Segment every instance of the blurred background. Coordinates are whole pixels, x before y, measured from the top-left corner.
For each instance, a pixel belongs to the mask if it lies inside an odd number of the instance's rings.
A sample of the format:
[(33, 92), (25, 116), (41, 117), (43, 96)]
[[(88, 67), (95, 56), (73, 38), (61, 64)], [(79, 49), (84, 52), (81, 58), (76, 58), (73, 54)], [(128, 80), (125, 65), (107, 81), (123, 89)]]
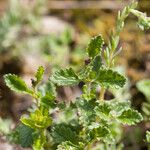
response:
[[(42, 65), (46, 68), (45, 77), (45, 81), (50, 76), (51, 72), (58, 68), (63, 67), (71, 66), (78, 71), (80, 70), (87, 56), (85, 50), (87, 44), (92, 36), (99, 34), (103, 35), (106, 42), (109, 37), (110, 31), (115, 25), (116, 13), (131, 1), (129, 0), (95, 0), (93, 1), (85, 0), (6, 0), (0, 0), (0, 150), (22, 150), (19, 146), (9, 144), (3, 139), (1, 131), (8, 133), (10, 124), (13, 128), (19, 121), (20, 116), (28, 109), (31, 104), (31, 98), (27, 96), (17, 94), (11, 91), (6, 87), (2, 76), (7, 73), (12, 73), (21, 76), (30, 86), (31, 80), (38, 66)], [(122, 139), (125, 146), (125, 150), (146, 150), (148, 148), (143, 139), (145, 138), (145, 131), (150, 128), (150, 64), (150, 31), (143, 32), (139, 30), (136, 24), (136, 18), (131, 15), (126, 21), (126, 25), (121, 35), (121, 39), (120, 44), (123, 45), (123, 51), (119, 56), (116, 63), (118, 64), (117, 68), (125, 74), (129, 79), (128, 84), (118, 92), (114, 91), (110, 91), (105, 95), (108, 99), (113, 96), (117, 96), (121, 98), (131, 99), (133, 107), (140, 111), (144, 116), (144, 121), (136, 127), (125, 127), (124, 132), (126, 133)], [(66, 88), (59, 89), (59, 99), (64, 99), (68, 101), (74, 98), (81, 93), (80, 89), (78, 87), (70, 88), (66, 87)], [(150, 0), (139, 0), (139, 4), (138, 9), (147, 13), (150, 17)]]

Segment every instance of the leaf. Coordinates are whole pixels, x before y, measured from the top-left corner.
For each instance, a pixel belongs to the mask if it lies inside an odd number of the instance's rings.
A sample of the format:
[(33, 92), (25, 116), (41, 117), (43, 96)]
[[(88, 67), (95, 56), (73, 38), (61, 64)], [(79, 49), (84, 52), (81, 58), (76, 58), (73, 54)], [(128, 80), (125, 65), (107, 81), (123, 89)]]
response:
[(102, 60), (100, 55), (98, 55), (93, 59), (92, 64), (93, 68), (91, 69), (94, 71), (97, 73), (98, 73), (102, 65)]
[(150, 131), (146, 131), (146, 140), (149, 144), (150, 142)]
[(142, 107), (143, 114), (144, 116), (144, 120), (150, 120), (150, 103), (146, 102), (143, 102)]
[(96, 80), (98, 82), (102, 85), (100, 86), (109, 87), (123, 87), (126, 81), (125, 77), (124, 77), (120, 74), (117, 72), (110, 69), (101, 69), (99, 72), (98, 76)]
[(37, 71), (35, 75), (35, 78), (37, 79), (33, 80), (32, 79), (32, 84), (34, 87), (42, 80), (44, 73), (44, 67), (42, 66), (40, 66)]
[(55, 97), (55, 96), (48, 94), (46, 95), (40, 99), (40, 103), (42, 107), (43, 106), (49, 109), (49, 108), (53, 108), (55, 105), (55, 101), (54, 103)]
[(89, 42), (88, 46), (86, 50), (89, 56), (90, 57), (94, 58), (95, 56), (101, 53), (103, 44), (104, 44), (104, 41), (101, 35), (97, 35), (99, 36), (95, 36), (95, 37), (91, 39), (90, 44)]
[(132, 109), (127, 109), (129, 110), (125, 110), (121, 115), (117, 117), (118, 121), (122, 123), (123, 124), (132, 125), (136, 125), (134, 124), (138, 123), (143, 120), (143, 118), (141, 114), (137, 111)]
[(107, 143), (114, 141), (114, 140), (109, 129), (106, 127), (99, 125), (95, 126), (93, 126), (93, 128), (90, 132), (91, 139), (96, 139), (100, 141), (100, 140)]
[(130, 107), (130, 101), (119, 101), (114, 99), (114, 100), (102, 102), (97, 106), (96, 106), (94, 110), (95, 110), (96, 114), (99, 118), (107, 121), (111, 121), (112, 118), (116, 118), (116, 117), (121, 115), (124, 111), (129, 109)]
[(32, 146), (33, 142), (33, 134), (35, 131), (31, 128), (23, 124), (21, 124), (12, 132), (11, 133), (9, 137), (8, 136), (9, 140), (13, 141), (11, 142), (15, 142), (15, 143), (20, 145), (24, 148), (28, 148)]
[(113, 117), (116, 117), (122, 114), (122, 112), (129, 109), (131, 105), (131, 102), (129, 101), (119, 101), (115, 99), (108, 102), (109, 104), (110, 102), (111, 108), (111, 112), (110, 112)]
[(146, 97), (149, 102), (150, 100), (150, 79), (145, 79), (140, 81), (136, 84), (136, 85), (139, 91), (141, 91)]
[(4, 78), (7, 86), (12, 90), (16, 92), (25, 93), (32, 94), (33, 92), (33, 91), (29, 89), (24, 81), (19, 77), (13, 74), (8, 74), (4, 75)]
[(110, 117), (111, 108), (109, 104), (107, 103), (103, 103), (95, 107), (94, 112), (95, 110), (97, 117), (98, 115), (101, 119), (105, 120), (109, 120), (111, 116)]
[(83, 126), (86, 126), (90, 124), (90, 123), (95, 121), (95, 112), (93, 111), (95, 107), (96, 105), (97, 107), (97, 104), (95, 100), (96, 99), (88, 100), (88, 101), (84, 99), (80, 98), (77, 98), (76, 101), (76, 105), (78, 109), (78, 111), (80, 115), (79, 120), (82, 125), (83, 123)]
[(33, 150), (44, 150), (44, 147), (43, 149), (45, 142), (46, 144), (46, 136), (44, 135), (42, 135), (42, 130), (40, 134), (38, 137), (35, 138), (32, 148), (33, 146)]
[(92, 66), (88, 66), (90, 65), (86, 66), (83, 68), (81, 70), (78, 74), (78, 78), (81, 80), (85, 81), (85, 82), (89, 80), (89, 75), (92, 70)]
[(80, 148), (69, 141), (65, 141), (67, 142), (62, 142), (62, 144), (58, 145), (57, 150), (82, 150)]
[(56, 88), (54, 84), (52, 82), (48, 81), (47, 82), (43, 84), (38, 87), (38, 91), (40, 92), (43, 97), (47, 95), (48, 95), (52, 96), (52, 94), (55, 98), (57, 94), (56, 92)]
[(42, 66), (40, 66), (37, 71), (36, 75), (35, 76), (37, 80), (37, 82), (40, 82), (42, 80), (44, 72), (44, 67)]
[(54, 73), (50, 79), (51, 81), (58, 85), (63, 86), (77, 85), (80, 81), (78, 77), (75, 73), (72, 68), (67, 69), (63, 70), (61, 69), (59, 70)]
[(58, 124), (53, 127), (52, 130), (51, 134), (56, 144), (57, 143), (59, 144), (66, 141), (69, 141), (73, 143), (73, 144), (77, 144), (78, 142), (78, 136), (75, 130), (73, 130), (72, 126), (69, 125), (64, 123), (60, 123), (62, 124)]
[(25, 124), (25, 125), (30, 127), (34, 129), (38, 129), (36, 128), (42, 129), (46, 128), (50, 126), (52, 122), (52, 118), (51, 120), (50, 116), (46, 115), (43, 115), (41, 111), (37, 109), (35, 112), (31, 113), (29, 117), (23, 117), (20, 119), (23, 124)]

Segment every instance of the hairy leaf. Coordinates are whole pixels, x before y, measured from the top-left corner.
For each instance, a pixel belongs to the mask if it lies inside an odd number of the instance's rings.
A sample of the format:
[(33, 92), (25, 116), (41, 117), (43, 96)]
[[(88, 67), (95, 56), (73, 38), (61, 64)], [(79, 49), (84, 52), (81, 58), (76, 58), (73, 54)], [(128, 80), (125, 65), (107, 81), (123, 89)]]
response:
[(78, 140), (78, 136), (76, 132), (74, 131), (76, 130), (73, 130), (72, 126), (68, 125), (64, 123), (60, 124), (58, 124), (53, 127), (52, 130), (51, 134), (55, 142), (59, 144), (66, 141), (69, 141), (75, 144), (77, 143), (79, 139)]
[(85, 126), (89, 125), (91, 122), (95, 121), (95, 112), (93, 111), (95, 107), (97, 104), (95, 101), (95, 99), (89, 100), (88, 101), (81, 98), (78, 98), (76, 101), (76, 105), (78, 109), (78, 111), (80, 115), (79, 119), (80, 123), (84, 125)]
[(36, 112), (31, 113), (29, 117), (23, 117), (20, 119), (22, 123), (34, 129), (38, 129), (36, 128), (42, 129), (46, 128), (50, 126), (52, 122), (52, 118), (51, 120), (50, 116), (42, 114), (43, 113), (39, 110), (34, 111)]
[(129, 110), (125, 110), (119, 117), (118, 115), (118, 119), (117, 117), (118, 121), (124, 124), (131, 125), (136, 125), (134, 124), (138, 123), (143, 120), (143, 118), (141, 114), (137, 111), (132, 109), (127, 109)]
[(113, 100), (112, 100), (109, 102), (108, 102), (111, 106), (111, 115), (114, 117), (121, 115), (123, 111), (128, 110), (130, 108), (131, 104), (131, 102), (129, 101), (119, 101), (115, 99)]
[(109, 129), (106, 127), (100, 125), (95, 125), (97, 126), (93, 126), (93, 130), (91, 125), (91, 129), (90, 134), (91, 139), (97, 139), (99, 142), (100, 140), (107, 143), (114, 141), (114, 140)]
[(57, 150), (82, 150), (76, 145), (75, 145), (69, 141), (65, 141), (67, 142), (62, 142), (62, 144), (58, 145)]
[(93, 60), (91, 64), (93, 66), (92, 70), (96, 72), (97, 73), (98, 73), (102, 65), (102, 60), (100, 55), (97, 55)]
[(34, 139), (34, 142), (32, 148), (33, 146), (33, 150), (43, 150), (44, 145), (46, 142), (46, 138), (43, 134), (43, 137), (41, 132), (40, 134), (42, 135), (40, 135)]
[(61, 69), (59, 70), (54, 73), (50, 79), (51, 79), (51, 81), (58, 85), (63, 86), (75, 85), (79, 83), (80, 81), (78, 77), (75, 73), (72, 68), (67, 69), (63, 70)]
[(53, 108), (55, 106), (55, 102), (54, 99), (55, 101), (55, 96), (48, 94), (46, 95), (40, 99), (40, 104), (45, 107), (48, 108)]
[(34, 138), (33, 134), (35, 131), (31, 128), (23, 124), (20, 124), (13, 132), (12, 131), (8, 137), (10, 141), (20, 145), (25, 148), (31, 147), (33, 143)]
[(101, 119), (105, 120), (109, 120), (111, 116), (110, 117), (111, 108), (109, 104), (107, 103), (103, 103), (98, 106), (96, 106), (94, 110), (95, 110), (97, 117), (98, 115)]
[(42, 80), (44, 72), (44, 70), (43, 66), (40, 66), (37, 71), (35, 75), (35, 78), (37, 79), (33, 80), (32, 79), (32, 83), (34, 87)]
[(104, 41), (101, 35), (97, 35), (99, 36), (95, 36), (95, 37), (91, 39), (90, 44), (89, 42), (88, 46), (86, 50), (89, 56), (90, 57), (94, 58), (95, 56), (101, 53), (103, 44), (104, 44)]
[(56, 88), (54, 84), (52, 82), (48, 81), (47, 82), (41, 85), (40, 85), (38, 89), (41, 94), (43, 97), (47, 95), (53, 96), (52, 95), (56, 97), (57, 93), (56, 92)]
[(6, 74), (4, 77), (6, 84), (11, 90), (18, 92), (31, 94), (32, 92), (33, 91), (29, 89), (24, 81), (19, 77), (13, 74)]
[(103, 86), (108, 87), (123, 87), (126, 81), (125, 77), (122, 76), (122, 75), (117, 72), (110, 69), (101, 69), (99, 72), (98, 76), (96, 80), (98, 82)]

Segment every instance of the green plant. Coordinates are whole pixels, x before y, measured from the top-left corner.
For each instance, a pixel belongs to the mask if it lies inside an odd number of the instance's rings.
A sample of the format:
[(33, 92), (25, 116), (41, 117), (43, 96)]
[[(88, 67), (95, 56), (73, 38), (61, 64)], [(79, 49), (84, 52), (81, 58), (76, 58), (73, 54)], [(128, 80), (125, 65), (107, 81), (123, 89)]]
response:
[(140, 81), (136, 84), (139, 91), (143, 93), (146, 98), (147, 101), (145, 102), (143, 102), (142, 107), (144, 118), (146, 120), (150, 120), (150, 91), (149, 93), (150, 85), (150, 80), (148, 79), (144, 79)]
[[(5, 51), (6, 51), (9, 49), (15, 49), (17, 44), (15, 44), (18, 39), (19, 37), (20, 39), (20, 32), (22, 31), (22, 27), (29, 27), (34, 31), (36, 31), (39, 27), (40, 17), (42, 6), (44, 5), (44, 1), (38, 0), (36, 1), (35, 5), (32, 9), (28, 10), (26, 9), (20, 1), (16, 0), (9, 0), (9, 7), (8, 9), (0, 21), (0, 43), (1, 47), (0, 48), (0, 52)], [(25, 14), (27, 15), (24, 15)]]
[[(32, 86), (28, 87), (24, 81), (18, 76), (11, 74), (7, 74), (4, 76), (6, 84), (9, 88), (17, 92), (31, 95), (33, 98), (33, 105), (29, 111), (29, 115), (23, 115), (20, 120), (21, 122), (19, 126), (12, 132), (10, 139), (14, 142), (19, 144), (23, 147), (31, 147), (35, 150), (49, 149), (68, 150), (86, 150), (94, 149), (96, 144), (101, 149), (112, 150), (121, 149), (123, 146), (120, 139), (122, 134), (121, 127), (123, 125), (134, 125), (143, 120), (142, 115), (137, 111), (132, 108), (129, 100), (120, 100), (115, 98), (109, 101), (105, 100), (105, 91), (114, 88), (122, 88), (126, 82), (126, 78), (121, 74), (113, 69), (116, 56), (119, 54), (122, 48), (118, 47), (120, 33), (123, 29), (125, 20), (128, 16), (131, 13), (138, 17), (139, 20), (138, 25), (143, 29), (148, 29), (150, 26), (150, 19), (140, 12), (136, 10), (137, 2), (133, 1), (130, 5), (126, 7), (120, 12), (118, 14), (116, 27), (112, 33), (107, 47), (103, 49), (104, 41), (101, 35), (92, 38), (87, 47), (88, 58), (85, 62), (85, 64), (80, 72), (76, 73), (72, 68), (58, 70), (54, 72), (46, 83), (38, 84), (43, 80), (44, 71), (44, 67), (39, 67), (35, 75), (35, 79), (32, 79)], [(74, 86), (79, 84), (82, 81), (84, 84), (81, 96), (76, 98), (77, 99), (68, 103), (56, 101), (57, 92), (56, 87), (63, 86)], [(99, 97), (96, 92), (98, 87), (101, 87)]]
[[(146, 141), (148, 144), (150, 144), (150, 131), (147, 131), (146, 134)], [(149, 145), (148, 146), (148, 150), (150, 150), (150, 145)]]

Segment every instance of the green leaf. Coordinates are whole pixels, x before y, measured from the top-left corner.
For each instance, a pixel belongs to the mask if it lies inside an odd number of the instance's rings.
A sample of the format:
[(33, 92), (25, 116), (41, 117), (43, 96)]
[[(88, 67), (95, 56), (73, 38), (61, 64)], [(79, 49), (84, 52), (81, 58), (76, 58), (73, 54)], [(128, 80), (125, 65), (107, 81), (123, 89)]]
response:
[(22, 123), (26, 125), (27, 126), (28, 126), (34, 129), (38, 129), (36, 128), (42, 129), (46, 128), (50, 126), (52, 122), (52, 118), (51, 120), (50, 116), (45, 115), (44, 116), (40, 110), (36, 110), (35, 112), (31, 113), (29, 117), (23, 117), (20, 119)]
[(35, 75), (37, 82), (40, 82), (42, 80), (44, 72), (44, 67), (42, 66), (41, 65), (38, 69), (36, 74)]
[(149, 144), (150, 142), (150, 131), (147, 131), (146, 134), (146, 140)]
[(101, 69), (99, 72), (99, 73), (96, 80), (98, 82), (102, 85), (100, 86), (109, 87), (123, 87), (126, 81), (125, 77), (124, 77), (120, 74), (117, 72), (110, 69)]
[(129, 110), (125, 110), (121, 115), (117, 117), (118, 121), (122, 123), (123, 124), (132, 125), (136, 125), (134, 124), (138, 123), (143, 120), (143, 118), (141, 114), (137, 111), (132, 109), (127, 109)]
[(102, 141), (108, 143), (114, 141), (114, 140), (109, 129), (108, 128), (97, 124), (98, 125), (90, 126), (91, 129), (90, 134), (91, 139), (97, 139), (98, 141)]
[(75, 73), (72, 68), (67, 69), (63, 70), (61, 69), (59, 70), (54, 73), (50, 79), (51, 81), (58, 85), (63, 86), (77, 85), (80, 81), (78, 77)]
[(54, 84), (52, 82), (48, 81), (47, 82), (43, 84), (38, 87), (38, 91), (40, 92), (43, 97), (47, 95), (48, 95), (52, 96), (52, 94), (55, 98), (57, 94), (56, 92), (56, 88)]
[(23, 125), (19, 126), (19, 130), (18, 128), (19, 132), (18, 130), (19, 136), (19, 142), (22, 147), (31, 147), (31, 146), (33, 142), (33, 135), (32, 135), (34, 131), (33, 129), (27, 126)]
[(123, 111), (128, 110), (130, 108), (131, 104), (131, 102), (129, 101), (119, 101), (115, 99), (114, 100), (108, 101), (108, 102), (111, 107), (111, 112), (110, 112), (113, 117), (115, 117), (121, 115)]
[(49, 109), (49, 108), (53, 108), (55, 105), (55, 101), (54, 103), (55, 97), (55, 96), (48, 94), (46, 95), (40, 99), (40, 103), (42, 107), (43, 106)]
[(66, 141), (69, 141), (73, 143), (73, 144), (77, 144), (79, 139), (77, 134), (75, 130), (74, 131), (73, 127), (67, 124), (63, 123), (55, 125), (52, 129), (51, 134), (56, 144), (57, 143), (59, 144)]
[(98, 103), (94, 100), (96, 99), (88, 100), (86, 100), (81, 98), (77, 98), (76, 101), (76, 105), (78, 109), (79, 115), (80, 113), (79, 119), (80, 123), (84, 125), (82, 126), (86, 126), (90, 124), (90, 123), (95, 121), (95, 112), (93, 111), (96, 105), (97, 107)]
[(150, 100), (150, 79), (145, 79), (140, 81), (136, 84), (136, 85), (139, 91), (141, 91), (146, 97), (149, 102)]
[(44, 147), (43, 149), (45, 142), (46, 144), (46, 136), (41, 132), (43, 131), (41, 131), (39, 136), (34, 139), (33, 147), (32, 145), (33, 150), (44, 150)]
[(104, 44), (104, 41), (101, 35), (97, 35), (99, 36), (95, 36), (95, 37), (91, 39), (90, 44), (89, 42), (88, 46), (86, 50), (89, 56), (90, 57), (94, 58), (95, 56), (101, 53), (103, 44)]
[(9, 137), (8, 137), (10, 141), (20, 145), (24, 148), (28, 148), (32, 146), (33, 142), (34, 139), (33, 134), (35, 131), (31, 128), (23, 124), (20, 124), (14, 131), (10, 133)]
[(142, 105), (142, 110), (144, 114), (143, 113), (144, 117), (144, 120), (150, 120), (150, 103), (146, 102), (145, 101)]
[(96, 114), (99, 118), (104, 120), (109, 121), (113, 118), (117, 118), (116, 117), (121, 115), (124, 111), (129, 109), (130, 107), (130, 101), (119, 101), (114, 99), (114, 100), (102, 102), (97, 106), (96, 106), (94, 110), (95, 110)]
[(76, 145), (75, 145), (69, 141), (65, 141), (67, 142), (62, 142), (62, 144), (58, 145), (57, 150), (82, 150)]
[(92, 70), (92, 66), (88, 66), (90, 65), (83, 67), (79, 73), (78, 74), (78, 78), (81, 80), (85, 81), (85, 82), (90, 80), (89, 77), (89, 75)]
[(109, 120), (110, 118), (111, 107), (110, 106), (108, 103), (101, 103), (103, 104), (99, 104), (99, 106), (96, 106), (94, 110), (95, 110), (97, 117), (98, 115), (101, 119), (105, 120)]
[(35, 75), (35, 79), (36, 80), (32, 79), (32, 86), (35, 87), (36, 87), (41, 80), (42, 80), (44, 72), (44, 70), (43, 66), (40, 66), (37, 71)]
[(97, 73), (98, 73), (102, 65), (102, 60), (100, 55), (97, 55), (93, 60), (91, 64), (93, 66), (92, 70), (96, 72)]
[(33, 91), (29, 89), (24, 81), (19, 77), (13, 74), (8, 74), (4, 75), (4, 78), (7, 86), (12, 90), (16, 92), (25, 93), (32, 94), (33, 92)]

